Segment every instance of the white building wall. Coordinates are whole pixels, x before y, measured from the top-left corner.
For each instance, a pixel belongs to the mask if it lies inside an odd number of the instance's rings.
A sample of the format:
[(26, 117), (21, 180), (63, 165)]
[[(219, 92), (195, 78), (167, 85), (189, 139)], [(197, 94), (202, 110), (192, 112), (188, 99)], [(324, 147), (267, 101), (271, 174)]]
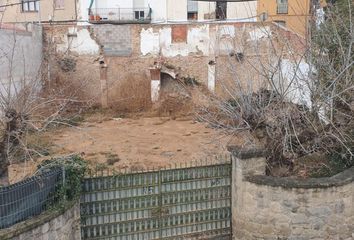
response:
[[(90, 0), (80, 0), (78, 6), (78, 17), (79, 25), (84, 24), (86, 24), (88, 20), (88, 9), (90, 4)], [(94, 5), (93, 6), (94, 8)]]
[(248, 2), (232, 2), (234, 3), (229, 2), (227, 6), (227, 19), (239, 19), (252, 18), (256, 17), (257, 13), (257, 1), (250, 1)]
[(215, 9), (216, 5), (215, 2), (198, 2), (198, 20), (205, 20), (207, 19), (207, 15), (214, 14), (215, 14)]
[(146, 4), (152, 8), (152, 22), (156, 23), (161, 22), (165, 22), (167, 18), (167, 2), (166, 0), (160, 1), (162, 0), (148, 0)]
[(134, 1), (132, 0), (99, 0), (95, 0), (96, 4), (95, 6), (98, 8), (119, 8), (124, 9), (124, 8), (128, 9), (132, 9), (134, 7), (133, 5)]
[[(229, 2), (227, 5), (227, 19), (231, 19), (235, 20), (240, 19), (240, 20), (248, 18), (255, 18), (257, 14), (257, 1), (251, 1), (247, 2)], [(208, 20), (208, 15), (214, 15), (215, 18), (215, 10), (216, 6), (215, 2), (199, 2), (198, 5), (198, 20)]]
[(187, 0), (166, 0), (167, 2), (167, 20), (170, 21), (187, 21)]
[[(187, 0), (94, 0), (93, 8), (126, 8), (143, 7), (145, 8), (152, 7), (152, 22), (157, 23), (179, 21), (187, 21)], [(227, 19), (238, 19), (242, 20), (247, 18), (256, 17), (257, 13), (257, 1), (249, 1), (251, 2), (235, 3), (228, 3), (227, 10)], [(215, 2), (198, 2), (198, 20), (201, 21), (210, 19), (209, 15), (215, 16)], [(79, 9), (79, 19), (82, 21), (88, 21), (87, 11), (91, 0), (80, 0)]]

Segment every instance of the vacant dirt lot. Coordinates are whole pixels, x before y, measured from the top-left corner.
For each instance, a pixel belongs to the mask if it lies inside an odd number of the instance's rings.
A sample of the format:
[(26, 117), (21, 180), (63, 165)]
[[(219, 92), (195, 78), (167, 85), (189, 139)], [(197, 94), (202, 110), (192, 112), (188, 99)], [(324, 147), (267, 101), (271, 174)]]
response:
[[(77, 127), (63, 128), (47, 133), (46, 136), (52, 145), (50, 151), (52, 156), (74, 153), (79, 153), (89, 162), (91, 167), (95, 167), (113, 169), (123, 169), (140, 170), (171, 166), (177, 164), (203, 160), (226, 153), (226, 145), (228, 138), (224, 137), (217, 131), (208, 127), (204, 124), (188, 119), (172, 120), (168, 118), (142, 118), (138, 119), (118, 118), (114, 118), (104, 121), (84, 121)], [(33, 173), (40, 160), (35, 160), (19, 164), (14, 164), (10, 171), (10, 177), (13, 182)]]

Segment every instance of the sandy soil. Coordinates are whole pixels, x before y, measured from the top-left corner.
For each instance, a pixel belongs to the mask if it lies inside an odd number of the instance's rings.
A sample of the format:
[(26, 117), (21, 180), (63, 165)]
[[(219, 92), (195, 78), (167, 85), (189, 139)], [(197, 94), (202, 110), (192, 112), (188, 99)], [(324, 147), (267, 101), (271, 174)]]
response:
[[(65, 128), (60, 129), (51, 134), (53, 143), (52, 152), (56, 155), (60, 155), (72, 153), (79, 153), (93, 166), (106, 167), (110, 169), (121, 169), (142, 170), (163, 167), (174, 166), (175, 164), (188, 163), (195, 161), (200, 161), (217, 156), (227, 153), (226, 148), (228, 138), (223, 136), (215, 130), (207, 127), (205, 124), (193, 121), (189, 119), (173, 120), (166, 118), (142, 118), (138, 119), (115, 118), (100, 122), (83, 122), (79, 127)], [(12, 182), (32, 173), (39, 161), (25, 163), (13, 166), (10, 171), (10, 177)]]

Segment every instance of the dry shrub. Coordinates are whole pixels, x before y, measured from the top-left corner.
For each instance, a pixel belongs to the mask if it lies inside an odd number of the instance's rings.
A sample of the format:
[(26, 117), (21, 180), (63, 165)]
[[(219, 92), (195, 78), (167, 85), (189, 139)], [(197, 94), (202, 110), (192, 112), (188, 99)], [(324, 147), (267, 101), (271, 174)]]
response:
[(166, 74), (162, 75), (161, 83), (160, 98), (158, 102), (155, 106), (156, 114), (159, 116), (168, 116), (174, 118), (189, 115), (193, 112), (193, 105), (191, 91), (194, 88), (191, 86), (187, 86), (183, 80), (179, 79), (174, 79)]
[(109, 90), (109, 101), (113, 110), (121, 112), (139, 112), (149, 110), (151, 106), (151, 98), (150, 81), (147, 77), (146, 79), (136, 78), (133, 76), (129, 76), (131, 77), (125, 79), (117, 84), (112, 88), (110, 88), (114, 90)]
[(187, 116), (193, 113), (194, 108), (193, 107), (193, 103), (191, 99), (191, 98), (182, 96), (177, 94), (171, 94), (167, 95), (164, 95), (155, 106), (157, 116), (166, 116), (174, 118), (180, 117)]
[[(99, 69), (97, 65), (93, 67), (98, 69), (96, 70), (87, 71), (87, 63), (93, 64), (92, 59), (81, 59), (79, 60), (74, 57), (63, 56), (56, 54), (51, 62), (50, 72), (50, 76), (45, 79), (43, 90), (41, 94), (43, 98), (48, 100), (48, 103), (44, 105), (51, 113), (52, 109), (59, 109), (61, 114), (63, 113), (74, 114), (79, 113), (91, 107), (99, 105), (100, 97), (99, 99), (101, 93), (99, 89)], [(42, 109), (43, 113), (47, 110), (46, 109)]]

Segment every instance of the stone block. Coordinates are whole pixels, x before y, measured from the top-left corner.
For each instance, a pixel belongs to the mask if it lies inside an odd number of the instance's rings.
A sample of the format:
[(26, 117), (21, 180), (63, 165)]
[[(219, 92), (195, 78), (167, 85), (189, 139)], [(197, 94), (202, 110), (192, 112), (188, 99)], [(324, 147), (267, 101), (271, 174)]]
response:
[(49, 223), (48, 222), (46, 223), (43, 225), (42, 224), (41, 231), (42, 229), (42, 234), (44, 234), (48, 232), (49, 228)]
[(330, 208), (326, 206), (321, 206), (323, 207), (316, 207), (308, 208), (308, 210), (307, 210), (310, 216), (328, 216), (332, 212)]
[(295, 215), (291, 217), (291, 223), (295, 225), (300, 224), (304, 224), (308, 223), (308, 217), (306, 215), (302, 214), (295, 214)]
[(325, 225), (325, 223), (322, 219), (318, 218), (315, 219), (311, 221), (312, 223), (312, 228), (315, 230), (322, 230)]

